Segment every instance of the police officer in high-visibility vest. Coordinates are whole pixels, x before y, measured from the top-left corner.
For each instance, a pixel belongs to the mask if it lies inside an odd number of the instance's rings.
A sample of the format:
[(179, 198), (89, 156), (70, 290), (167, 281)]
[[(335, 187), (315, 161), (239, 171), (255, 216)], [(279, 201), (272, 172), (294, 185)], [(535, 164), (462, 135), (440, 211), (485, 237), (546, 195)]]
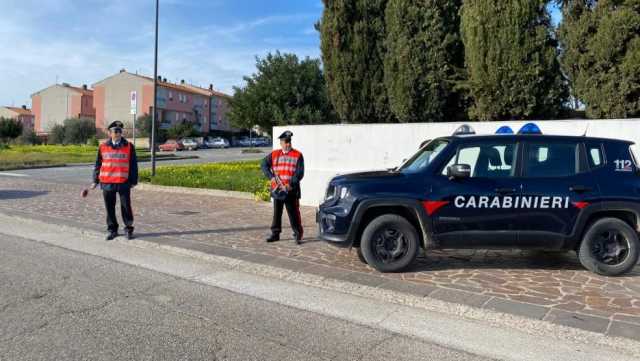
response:
[(300, 183), (304, 176), (304, 160), (301, 152), (292, 148), (291, 141), (293, 133), (289, 131), (286, 131), (279, 136), (281, 149), (274, 151), (263, 159), (261, 168), (266, 177), (271, 180), (271, 194), (273, 199), (274, 211), (271, 229), (271, 236), (267, 238), (267, 242), (274, 242), (279, 240), (282, 229), (282, 218), (283, 208), (286, 207), (288, 215), (296, 243), (300, 244), (303, 237), (303, 229), (299, 203), (301, 195)]
[(94, 189), (100, 183), (107, 213), (107, 222), (108, 234), (105, 240), (112, 240), (118, 236), (119, 225), (117, 221), (115, 208), (117, 195), (119, 195), (121, 212), (125, 227), (127, 239), (132, 239), (134, 229), (133, 225), (134, 219), (132, 210), (130, 193), (131, 189), (137, 185), (138, 179), (138, 168), (135, 147), (122, 136), (124, 126), (121, 121), (114, 121), (108, 127), (110, 139), (100, 145), (95, 165), (92, 188)]

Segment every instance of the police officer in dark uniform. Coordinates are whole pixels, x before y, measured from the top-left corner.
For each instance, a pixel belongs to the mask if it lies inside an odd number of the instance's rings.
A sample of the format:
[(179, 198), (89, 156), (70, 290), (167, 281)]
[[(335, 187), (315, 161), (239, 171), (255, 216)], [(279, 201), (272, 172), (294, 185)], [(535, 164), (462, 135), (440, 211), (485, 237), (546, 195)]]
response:
[(117, 221), (115, 208), (117, 195), (119, 195), (122, 216), (125, 226), (127, 238), (133, 240), (133, 225), (134, 219), (131, 205), (130, 190), (138, 184), (138, 168), (135, 147), (122, 136), (124, 126), (121, 121), (114, 121), (108, 127), (110, 139), (100, 145), (94, 169), (92, 190), (100, 183), (107, 213), (107, 222), (108, 234), (105, 240), (111, 240), (117, 237), (119, 225)]
[(297, 150), (292, 148), (291, 141), (293, 134), (291, 131), (286, 131), (279, 136), (281, 149), (274, 151), (264, 158), (261, 167), (263, 172), (267, 178), (271, 180), (271, 194), (273, 199), (274, 211), (271, 229), (271, 236), (267, 238), (267, 242), (274, 242), (279, 240), (282, 229), (282, 220), (283, 208), (286, 207), (291, 226), (293, 230), (296, 243), (300, 244), (304, 233), (301, 218), (299, 200), (301, 197), (301, 192), (300, 183), (304, 176), (304, 161), (302, 153)]

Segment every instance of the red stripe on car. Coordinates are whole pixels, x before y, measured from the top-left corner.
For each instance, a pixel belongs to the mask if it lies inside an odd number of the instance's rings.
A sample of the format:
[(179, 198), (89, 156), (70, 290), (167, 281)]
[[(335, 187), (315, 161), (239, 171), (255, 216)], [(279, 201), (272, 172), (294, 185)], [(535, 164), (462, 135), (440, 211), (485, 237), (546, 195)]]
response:
[(425, 209), (428, 215), (430, 216), (436, 212), (437, 210), (446, 205), (450, 203), (449, 201), (423, 201), (423, 206)]

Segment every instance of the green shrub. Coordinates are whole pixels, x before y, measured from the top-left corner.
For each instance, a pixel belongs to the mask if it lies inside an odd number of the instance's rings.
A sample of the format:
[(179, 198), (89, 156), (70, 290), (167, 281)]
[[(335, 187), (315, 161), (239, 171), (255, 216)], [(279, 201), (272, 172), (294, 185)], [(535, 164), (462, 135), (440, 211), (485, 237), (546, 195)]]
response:
[(57, 124), (56, 125), (52, 127), (49, 133), (48, 142), (48, 144), (64, 144), (65, 136), (65, 128), (63, 125)]
[(178, 139), (186, 137), (197, 137), (201, 134), (195, 129), (195, 123), (188, 121), (183, 121), (183, 122), (176, 124), (167, 130), (167, 134), (169, 138), (174, 139)]
[(21, 145), (34, 145), (41, 144), (41, 140), (32, 129), (27, 129), (23, 131), (23, 133), (17, 139), (16, 137), (15, 143)]
[(17, 120), (5, 118), (0, 118), (0, 142), (7, 143), (11, 140), (15, 139), (21, 135), (23, 131), (23, 127), (22, 123)]
[(73, 118), (64, 120), (64, 144), (86, 144), (89, 139), (96, 136), (95, 122), (93, 119), (83, 118)]

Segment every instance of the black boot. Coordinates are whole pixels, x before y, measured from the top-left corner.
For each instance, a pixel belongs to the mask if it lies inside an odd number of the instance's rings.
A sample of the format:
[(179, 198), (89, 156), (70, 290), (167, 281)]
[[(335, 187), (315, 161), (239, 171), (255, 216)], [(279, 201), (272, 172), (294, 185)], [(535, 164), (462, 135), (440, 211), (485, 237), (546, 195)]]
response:
[(110, 231), (106, 237), (105, 239), (108, 241), (110, 241), (116, 238), (118, 235), (117, 231)]
[(295, 234), (294, 236), (296, 244), (299, 245), (303, 244), (302, 243), (302, 236), (298, 234)]
[(129, 229), (128, 231), (127, 229), (127, 239), (130, 240), (134, 239), (135, 238), (133, 234), (133, 229)]
[(265, 240), (267, 241), (265, 242), (272, 243), (270, 242), (275, 242), (280, 240), (280, 238), (278, 234), (273, 234)]

